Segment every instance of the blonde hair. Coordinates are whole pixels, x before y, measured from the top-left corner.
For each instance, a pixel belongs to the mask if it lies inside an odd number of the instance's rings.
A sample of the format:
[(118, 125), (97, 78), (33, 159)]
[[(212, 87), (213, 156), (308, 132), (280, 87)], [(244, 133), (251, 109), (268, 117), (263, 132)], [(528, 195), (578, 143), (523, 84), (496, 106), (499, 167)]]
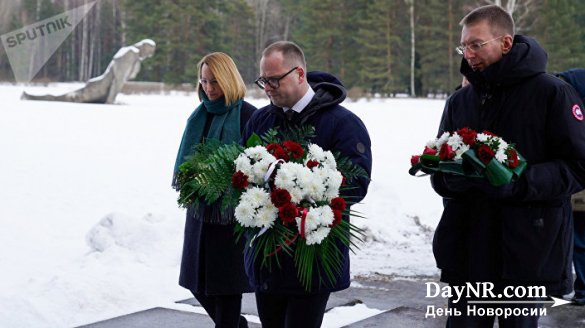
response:
[(215, 52), (204, 56), (198, 64), (198, 75), (197, 92), (201, 101), (202, 97), (203, 88), (200, 82), (202, 69), (203, 64), (207, 64), (218, 83), (224, 95), (226, 105), (228, 106), (245, 96), (246, 92), (246, 88), (243, 80), (239, 72), (235, 63), (231, 57), (224, 53), (220, 52)]

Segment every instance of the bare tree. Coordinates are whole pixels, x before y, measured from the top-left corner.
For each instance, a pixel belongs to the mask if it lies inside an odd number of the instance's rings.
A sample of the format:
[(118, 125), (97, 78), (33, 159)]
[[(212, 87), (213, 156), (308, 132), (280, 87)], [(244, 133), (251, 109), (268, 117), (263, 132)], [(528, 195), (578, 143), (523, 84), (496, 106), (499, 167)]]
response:
[(497, 5), (503, 8), (508, 12), (514, 17), (516, 28), (516, 32), (523, 33), (531, 29), (535, 19), (538, 15), (535, 14), (541, 5), (541, 1), (537, 0), (482, 0), (483, 4), (490, 4)]
[(405, 0), (405, 2), (409, 7), (410, 24), (411, 48), (411, 54), (410, 77), (410, 93), (411, 97), (416, 97), (415, 84), (415, 56), (416, 52), (415, 41), (415, 25), (414, 8), (414, 4), (415, 0)]

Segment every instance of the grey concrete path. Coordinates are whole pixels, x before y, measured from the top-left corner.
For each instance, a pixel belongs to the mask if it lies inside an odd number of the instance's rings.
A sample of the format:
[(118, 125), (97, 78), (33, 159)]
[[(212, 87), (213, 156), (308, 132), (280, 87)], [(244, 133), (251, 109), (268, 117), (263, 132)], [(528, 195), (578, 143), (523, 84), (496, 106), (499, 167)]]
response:
[[(426, 298), (426, 282), (437, 280), (428, 278), (408, 279), (379, 276), (377, 277), (359, 278), (355, 279), (352, 288), (332, 294), (327, 306), (328, 310), (341, 306), (352, 306), (363, 302), (367, 307), (385, 311), (379, 314), (345, 326), (349, 328), (379, 327), (386, 328), (400, 327), (415, 328), (419, 327), (430, 328), (445, 327), (445, 317), (425, 318), (428, 305), (440, 308), (446, 307), (446, 300), (442, 298)], [(184, 328), (213, 328), (213, 323), (208, 316), (200, 314), (163, 308), (155, 308), (83, 326), (85, 328), (157, 328), (161, 327)], [(551, 308), (547, 304), (547, 315), (540, 319), (539, 328), (585, 327), (585, 307), (567, 305)], [(257, 315), (254, 294), (245, 294), (243, 299), (242, 310), (244, 314)], [(196, 306), (200, 306), (194, 298), (176, 302)], [(250, 328), (257, 328), (261, 325), (250, 323)]]

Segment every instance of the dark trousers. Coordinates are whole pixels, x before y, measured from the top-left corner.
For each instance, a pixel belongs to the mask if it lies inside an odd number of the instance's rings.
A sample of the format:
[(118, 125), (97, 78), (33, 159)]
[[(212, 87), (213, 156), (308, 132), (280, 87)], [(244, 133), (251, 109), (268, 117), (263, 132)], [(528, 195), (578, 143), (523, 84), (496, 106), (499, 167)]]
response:
[(330, 293), (325, 293), (313, 295), (280, 295), (256, 292), (256, 302), (261, 323), (263, 328), (319, 328), (323, 320), (325, 310)]
[(573, 260), (576, 276), (574, 284), (575, 296), (576, 299), (585, 301), (585, 212), (574, 212), (574, 245)]
[[(449, 316), (446, 324), (446, 328), (492, 328), (496, 319), (500, 328), (538, 328), (538, 324), (539, 316), (508, 316), (508, 318), (492, 316), (467, 316), (467, 309), (468, 305), (471, 307), (474, 306), (477, 308), (507, 308), (511, 309), (518, 308), (542, 308), (544, 304), (507, 304), (497, 305), (477, 304), (468, 304), (468, 303), (466, 298), (462, 297), (457, 303), (453, 303), (453, 298), (449, 299), (448, 305), (450, 309), (458, 309), (462, 316)], [(530, 300), (534, 301), (536, 299), (532, 298)]]
[(241, 304), (242, 294), (230, 295), (212, 295), (212, 296), (196, 293), (192, 293), (203, 307), (214, 322), (216, 328), (247, 328), (248, 326), (246, 319), (241, 314)]

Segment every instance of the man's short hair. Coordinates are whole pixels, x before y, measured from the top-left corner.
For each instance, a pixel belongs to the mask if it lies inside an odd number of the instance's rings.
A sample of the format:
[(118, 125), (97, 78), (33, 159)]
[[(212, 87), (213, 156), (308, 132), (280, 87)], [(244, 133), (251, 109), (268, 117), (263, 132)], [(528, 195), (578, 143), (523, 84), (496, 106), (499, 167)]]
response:
[(503, 8), (497, 5), (487, 5), (475, 9), (466, 15), (459, 24), (462, 26), (468, 26), (476, 24), (482, 21), (487, 21), (492, 30), (492, 34), (509, 34), (514, 37), (515, 31), (515, 25), (512, 16)]
[(278, 41), (271, 44), (263, 50), (262, 56), (265, 57), (275, 52), (280, 52), (283, 56), (286, 63), (292, 67), (297, 66), (301, 66), (306, 71), (306, 63), (304, 54), (302, 50), (298, 45), (293, 42), (287, 41)]

